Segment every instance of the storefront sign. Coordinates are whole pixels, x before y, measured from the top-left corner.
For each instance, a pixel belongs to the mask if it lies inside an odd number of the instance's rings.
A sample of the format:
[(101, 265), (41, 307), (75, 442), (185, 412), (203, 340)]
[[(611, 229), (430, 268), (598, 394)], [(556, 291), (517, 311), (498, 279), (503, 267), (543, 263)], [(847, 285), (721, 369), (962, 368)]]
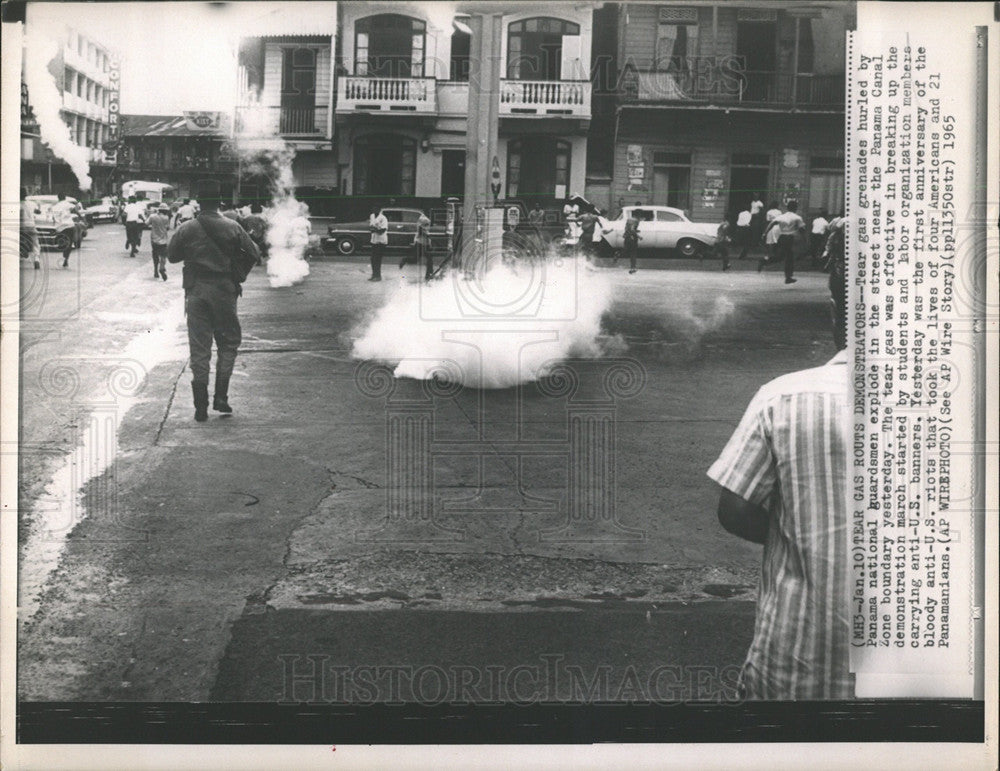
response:
[(785, 148), (783, 154), (783, 166), (786, 168), (799, 168), (799, 151), (795, 149), (791, 149)]
[(107, 60), (108, 85), (107, 89), (108, 95), (108, 120), (107, 143), (116, 143), (120, 139), (122, 129), (120, 117), (120, 71), (121, 63), (117, 54), (111, 53)]
[(30, 105), (27, 86), (23, 81), (21, 84), (21, 130), (32, 132), (37, 130), (37, 123)]
[(213, 130), (220, 130), (222, 123), (222, 112), (198, 111), (184, 111), (183, 114), (189, 129), (194, 131)]

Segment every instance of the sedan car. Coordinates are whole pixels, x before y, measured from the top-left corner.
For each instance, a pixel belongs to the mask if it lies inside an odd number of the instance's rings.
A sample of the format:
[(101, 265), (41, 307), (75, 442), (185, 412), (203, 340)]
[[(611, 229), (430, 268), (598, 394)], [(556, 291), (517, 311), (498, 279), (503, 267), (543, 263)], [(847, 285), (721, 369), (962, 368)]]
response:
[(58, 230), (55, 217), (51, 213), (52, 207), (59, 201), (56, 195), (36, 195), (27, 196), (25, 200), (34, 206), (35, 223), (39, 238), (39, 244), (41, 248), (51, 248), (62, 249), (66, 239), (70, 239), (73, 246), (78, 248), (88, 231), (88, 227), (83, 209), (77, 199), (67, 196), (66, 200), (74, 206), (74, 229)]
[(109, 197), (105, 197), (99, 201), (91, 204), (84, 209), (84, 215), (89, 225), (99, 222), (115, 222), (118, 218), (118, 208), (113, 199)]
[[(425, 215), (420, 209), (388, 207), (381, 210), (390, 224), (387, 234), (387, 251), (405, 251), (412, 247), (417, 231), (419, 219)], [(350, 255), (360, 249), (367, 249), (370, 245), (369, 220), (365, 219), (348, 223), (329, 225), (328, 230), (328, 237), (323, 240), (323, 246), (333, 248), (342, 255)], [(444, 226), (431, 224), (430, 233), (433, 250), (446, 249), (447, 235)]]
[(675, 250), (685, 257), (694, 257), (711, 249), (717, 242), (718, 224), (698, 223), (690, 221), (684, 211), (676, 208), (655, 205), (625, 207), (619, 218), (610, 221), (604, 220), (600, 223), (604, 229), (604, 239), (613, 250), (617, 251), (623, 248), (625, 223), (634, 211), (640, 222), (638, 247), (640, 251)]

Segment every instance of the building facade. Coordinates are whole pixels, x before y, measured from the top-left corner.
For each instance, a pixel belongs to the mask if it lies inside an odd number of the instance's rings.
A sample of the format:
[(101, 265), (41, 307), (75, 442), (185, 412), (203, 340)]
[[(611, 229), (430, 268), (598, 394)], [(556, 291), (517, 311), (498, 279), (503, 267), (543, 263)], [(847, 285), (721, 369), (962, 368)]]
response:
[(118, 190), (125, 181), (140, 180), (168, 183), (176, 188), (178, 197), (190, 197), (195, 194), (197, 180), (214, 179), (218, 181), (224, 198), (234, 197), (238, 162), (233, 152), (228, 127), (228, 120), (216, 113), (198, 113), (179, 116), (125, 115), (121, 116), (121, 141), (117, 150), (117, 170)]
[(759, 192), (767, 202), (797, 199), (804, 214), (841, 211), (844, 201), (845, 31), (854, 25), (855, 4), (834, 2), (693, 2), (678, 4), (632, 2), (618, 6), (617, 113), (609, 200), (668, 205), (687, 210), (695, 220), (716, 221), (746, 205)]
[(473, 44), (470, 14), (488, 13), (497, 18), (495, 38), (486, 47), (499, 62), (501, 73), (493, 107), (479, 118), (497, 121), (496, 161), (500, 172), (500, 196), (550, 204), (584, 188), (592, 90), (588, 72), (591, 53), (593, 3), (463, 3), (341, 2), (335, 118), (342, 194), (367, 199), (403, 198), (425, 205), (465, 193), (466, 137), (469, 125), (469, 80), (476, 77), (481, 65), (472, 59)]
[(76, 178), (66, 163), (51, 153), (41, 141), (39, 129), (30, 106), (31, 98), (22, 75), (21, 145), (21, 184), (31, 193), (64, 193), (78, 197), (93, 198), (112, 193), (115, 162), (114, 151), (111, 147), (117, 139), (119, 91), (120, 59), (116, 52), (66, 26), (58, 42), (57, 51), (48, 68), (61, 95), (61, 117), (69, 129), (72, 142), (87, 149), (93, 188), (85, 194), (79, 190)]
[(234, 152), (251, 162), (241, 165), (238, 186), (242, 198), (267, 197), (271, 183), (266, 173), (253, 161), (254, 151), (265, 150), (294, 154), (291, 169), (297, 198), (308, 203), (313, 214), (323, 215), (332, 212), (340, 189), (340, 176), (333, 144), (334, 126), (333, 112), (335, 75), (334, 71), (337, 19), (337, 3), (317, 3), (307, 22), (292, 15), (275, 12), (260, 20), (257, 28), (267, 31), (240, 39), (238, 55), (238, 89), (233, 127)]

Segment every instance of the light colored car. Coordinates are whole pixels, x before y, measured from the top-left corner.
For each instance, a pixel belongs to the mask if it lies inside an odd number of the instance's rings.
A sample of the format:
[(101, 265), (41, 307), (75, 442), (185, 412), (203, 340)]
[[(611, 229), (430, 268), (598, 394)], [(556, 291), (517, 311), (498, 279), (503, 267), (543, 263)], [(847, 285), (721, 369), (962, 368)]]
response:
[(671, 207), (655, 205), (625, 207), (621, 215), (615, 221), (600, 220), (604, 230), (604, 239), (614, 251), (623, 249), (625, 223), (634, 210), (638, 212), (640, 220), (638, 250), (642, 251), (663, 250), (675, 250), (684, 257), (694, 257), (711, 249), (716, 243), (719, 224), (691, 222), (683, 210)]
[(75, 207), (73, 215), (74, 225), (72, 229), (59, 229), (50, 209), (59, 201), (57, 195), (28, 195), (25, 200), (34, 206), (35, 222), (41, 248), (62, 249), (67, 240), (73, 247), (78, 248), (88, 231), (86, 219), (82, 208), (77, 199), (67, 196), (66, 200)]

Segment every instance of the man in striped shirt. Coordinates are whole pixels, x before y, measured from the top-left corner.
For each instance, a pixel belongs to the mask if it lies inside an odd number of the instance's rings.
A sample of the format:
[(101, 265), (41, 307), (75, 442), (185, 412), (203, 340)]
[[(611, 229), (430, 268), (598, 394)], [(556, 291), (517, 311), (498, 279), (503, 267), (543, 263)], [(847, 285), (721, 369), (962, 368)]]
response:
[(722, 486), (718, 514), (722, 526), (733, 534), (764, 546), (754, 637), (743, 668), (741, 683), (747, 698), (777, 700), (853, 699), (855, 681), (849, 670), (848, 571), (846, 477), (849, 407), (843, 285), (831, 281), (838, 352), (825, 366), (784, 375), (763, 386), (751, 402), (741, 422), (708, 475)]

